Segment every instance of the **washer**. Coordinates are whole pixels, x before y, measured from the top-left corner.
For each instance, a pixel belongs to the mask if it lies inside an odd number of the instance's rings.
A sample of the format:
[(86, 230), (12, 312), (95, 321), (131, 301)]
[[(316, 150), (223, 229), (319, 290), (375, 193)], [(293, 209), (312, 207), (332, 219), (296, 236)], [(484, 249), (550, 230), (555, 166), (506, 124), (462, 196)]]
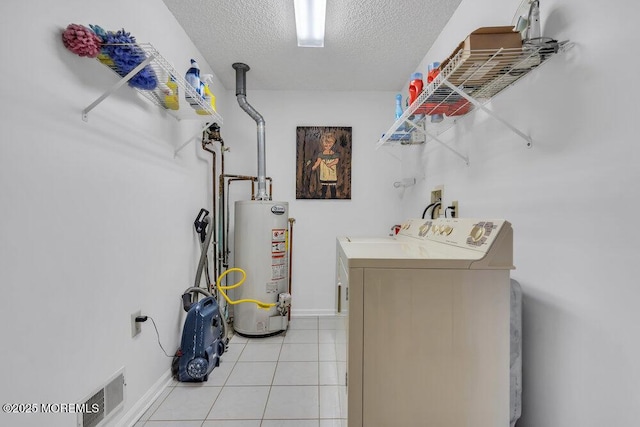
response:
[(336, 278), (339, 291), (338, 301), (347, 327), (347, 386), (349, 427), (427, 426), (450, 427), (497, 427), (510, 425), (510, 309), (511, 292), (510, 271), (513, 267), (513, 231), (510, 223), (504, 220), (452, 219), (441, 218), (435, 220), (411, 219), (403, 223), (397, 236), (385, 238), (338, 237)]

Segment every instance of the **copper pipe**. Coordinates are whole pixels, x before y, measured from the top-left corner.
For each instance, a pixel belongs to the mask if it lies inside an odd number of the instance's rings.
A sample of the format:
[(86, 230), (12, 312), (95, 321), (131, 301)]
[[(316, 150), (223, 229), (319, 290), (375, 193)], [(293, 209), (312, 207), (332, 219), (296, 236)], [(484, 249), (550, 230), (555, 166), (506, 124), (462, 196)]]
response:
[[(216, 261), (219, 273), (222, 274), (222, 256), (221, 252), (223, 249), (223, 244), (222, 246), (218, 240), (217, 242)], [(218, 189), (218, 197), (221, 199), (218, 205), (218, 209), (220, 209), (221, 222), (224, 218), (223, 212), (224, 200), (223, 187), (221, 185)], [(224, 154), (227, 149), (224, 147), (224, 143), (221, 141), (221, 171), (220, 176), (223, 176), (225, 172), (224, 167)], [(219, 231), (222, 232), (222, 226), (216, 223), (215, 226), (218, 227), (220, 226)], [(217, 275), (215, 279), (217, 282)]]
[(252, 183), (256, 181), (256, 178), (254, 177), (240, 177), (236, 178), (231, 178), (227, 180), (227, 183), (238, 181), (251, 181)]
[[(226, 194), (229, 190), (230, 181), (251, 181), (251, 200), (255, 200), (255, 182), (257, 182), (258, 178), (254, 176), (227, 174), (221, 173), (219, 179), (220, 209), (220, 219), (225, 236), (223, 240), (221, 259), (222, 265), (219, 270), (222, 271), (222, 267), (228, 267), (228, 260), (229, 252), (228, 247), (229, 225), (229, 203), (226, 197)], [(269, 176), (264, 178), (270, 182), (270, 194), (272, 194), (273, 184), (273, 179)], [(227, 187), (225, 191), (225, 179), (227, 179)]]
[(229, 174), (225, 174), (220, 177), (222, 178), (240, 178), (244, 180), (257, 180), (257, 177), (253, 176), (241, 175)]
[[(212, 220), (210, 224), (212, 228), (211, 232), (213, 233), (214, 250), (214, 257), (218, 258), (217, 257), (217, 248), (218, 242), (216, 236), (216, 229), (217, 225), (216, 218), (216, 196), (215, 191), (216, 185), (216, 152), (207, 147), (212, 143), (209, 141), (205, 141), (205, 134), (203, 131), (202, 147), (205, 151), (210, 152), (212, 155)], [(214, 259), (214, 279), (212, 280), (217, 280), (218, 272), (217, 259)], [(211, 283), (209, 283), (209, 288), (211, 288)]]
[(222, 242), (219, 252), (220, 271), (222, 272), (223, 268), (227, 265), (225, 261), (227, 257), (226, 251), (227, 245), (226, 238), (223, 237), (224, 230), (226, 226), (226, 218), (225, 213), (226, 201), (224, 184), (225, 174), (221, 173), (219, 177), (219, 189), (220, 201), (219, 205), (220, 209), (220, 235)]
[(216, 153), (213, 149), (208, 148), (209, 145), (213, 146), (213, 142), (220, 142), (221, 164), (221, 174), (224, 174), (224, 153), (226, 149), (224, 145), (224, 141), (220, 134), (220, 126), (216, 123), (212, 123), (208, 128), (203, 131), (202, 144), (202, 148), (212, 154), (212, 221), (210, 225), (213, 229), (214, 255), (215, 259), (214, 266), (214, 280), (217, 280), (218, 273), (221, 269), (219, 261), (220, 243), (217, 238), (216, 229), (218, 225), (216, 220), (217, 216), (216, 207), (216, 178), (217, 174), (216, 167), (217, 164)]
[(228, 267), (228, 258), (229, 254), (228, 245), (229, 223), (229, 205), (225, 195), (225, 178), (240, 180), (249, 180), (253, 181), (256, 177), (243, 175), (225, 174), (221, 174), (219, 180), (219, 190), (221, 197), (220, 213), (222, 226), (221, 233), (225, 232), (222, 247), (221, 259), (222, 265), (220, 271), (222, 271), (222, 267)]

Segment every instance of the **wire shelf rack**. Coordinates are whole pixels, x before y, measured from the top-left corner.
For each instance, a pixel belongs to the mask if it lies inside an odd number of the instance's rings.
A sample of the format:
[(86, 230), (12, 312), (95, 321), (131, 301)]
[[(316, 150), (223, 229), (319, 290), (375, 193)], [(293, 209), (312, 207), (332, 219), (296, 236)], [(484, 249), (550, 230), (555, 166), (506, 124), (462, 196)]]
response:
[[(115, 85), (83, 110), (82, 114), (83, 120), (87, 121), (89, 112), (122, 86), (137, 76), (147, 66), (159, 82), (154, 89), (147, 90), (129, 85), (138, 93), (155, 105), (165, 110), (173, 117), (178, 120), (192, 120), (197, 119), (209, 122), (215, 122), (222, 126), (222, 118), (203, 97), (199, 95), (160, 53), (150, 43), (137, 43), (135, 44), (102, 45), (106, 47), (118, 47), (128, 49), (135, 56), (137, 64), (130, 72), (126, 73), (119, 69), (108, 57), (101, 55), (96, 59), (121, 78)], [(179, 108), (175, 110), (167, 106), (166, 96), (169, 89), (164, 80), (168, 78), (172, 76), (178, 88), (179, 98)], [(191, 107), (185, 98), (185, 94), (197, 103), (199, 113)]]
[(485, 50), (460, 50), (451, 58), (441, 65), (439, 74), (424, 89), (417, 98), (378, 141), (376, 148), (383, 146), (422, 144), (431, 140), (436, 140), (468, 163), (468, 158), (450, 148), (437, 137), (451, 128), (459, 118), (466, 116), (477, 109), (481, 109), (500, 121), (524, 139), (530, 148), (532, 144), (531, 138), (506, 122), (484, 106), (493, 97), (542, 64), (556, 54), (569, 48), (571, 44), (566, 41), (560, 42), (551, 39), (541, 38), (525, 44), (520, 48), (508, 48)]

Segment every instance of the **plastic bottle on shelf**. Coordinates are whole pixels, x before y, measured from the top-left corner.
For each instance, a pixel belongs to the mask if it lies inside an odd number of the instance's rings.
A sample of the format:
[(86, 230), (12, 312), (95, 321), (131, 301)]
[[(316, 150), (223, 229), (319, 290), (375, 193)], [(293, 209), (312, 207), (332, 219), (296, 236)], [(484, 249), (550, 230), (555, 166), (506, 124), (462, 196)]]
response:
[(163, 68), (159, 67), (153, 70), (156, 76), (157, 80), (157, 85), (156, 89), (165, 95), (169, 95), (173, 92), (167, 84), (169, 80), (169, 73)]
[(206, 96), (207, 98), (208, 96), (208, 102), (211, 107), (214, 111), (217, 111), (216, 104), (216, 99), (215, 95), (211, 92), (211, 84), (210, 86), (209, 84), (205, 86)]
[(396, 120), (400, 118), (402, 116), (403, 112), (402, 105), (401, 106), (402, 98), (402, 94), (397, 94), (395, 98), (396, 102), (395, 107), (395, 118)]
[[(208, 87), (205, 83), (204, 88), (204, 101), (205, 105), (211, 105), (211, 93)], [(211, 113), (207, 110), (203, 109), (201, 106), (197, 106), (196, 113), (200, 115), (210, 115)]]
[[(203, 81), (204, 99), (205, 104), (211, 106), (212, 110), (217, 112), (216, 107), (216, 99), (215, 95), (211, 92), (211, 88), (213, 85), (213, 75), (209, 74), (204, 74), (202, 81)], [(195, 111), (201, 115), (207, 115), (211, 113), (205, 110), (200, 107)]]
[(427, 83), (431, 83), (439, 73), (439, 69), (440, 63), (438, 62), (434, 62), (428, 65)]
[(171, 93), (166, 95), (165, 96), (165, 104), (168, 109), (175, 110), (179, 110), (179, 97), (178, 86), (173, 76), (170, 75), (166, 85), (170, 89)]
[(409, 86), (409, 105), (413, 104), (413, 102), (417, 99), (418, 95), (422, 92), (423, 88), (423, 77), (422, 73), (416, 72), (411, 75), (411, 80)]
[[(186, 73), (185, 78), (186, 82), (192, 87), (198, 96), (202, 97), (200, 75), (200, 70), (199, 66), (195, 60), (191, 58), (191, 66)], [(192, 98), (189, 93), (185, 92), (185, 98), (194, 109), (200, 108), (198, 101)]]

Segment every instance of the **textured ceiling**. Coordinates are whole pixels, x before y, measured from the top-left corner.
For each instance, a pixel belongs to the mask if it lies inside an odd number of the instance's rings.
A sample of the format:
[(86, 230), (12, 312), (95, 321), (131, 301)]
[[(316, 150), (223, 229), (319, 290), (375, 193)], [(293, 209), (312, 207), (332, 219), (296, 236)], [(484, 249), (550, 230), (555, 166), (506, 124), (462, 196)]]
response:
[(297, 48), (293, 0), (163, 0), (202, 54), (227, 90), (235, 87), (235, 72), (230, 65), (235, 62), (244, 62), (251, 67), (247, 80), (247, 89), (274, 90), (371, 91), (396, 91), (407, 81), (459, 4), (459, 0), (327, 0), (325, 48)]

